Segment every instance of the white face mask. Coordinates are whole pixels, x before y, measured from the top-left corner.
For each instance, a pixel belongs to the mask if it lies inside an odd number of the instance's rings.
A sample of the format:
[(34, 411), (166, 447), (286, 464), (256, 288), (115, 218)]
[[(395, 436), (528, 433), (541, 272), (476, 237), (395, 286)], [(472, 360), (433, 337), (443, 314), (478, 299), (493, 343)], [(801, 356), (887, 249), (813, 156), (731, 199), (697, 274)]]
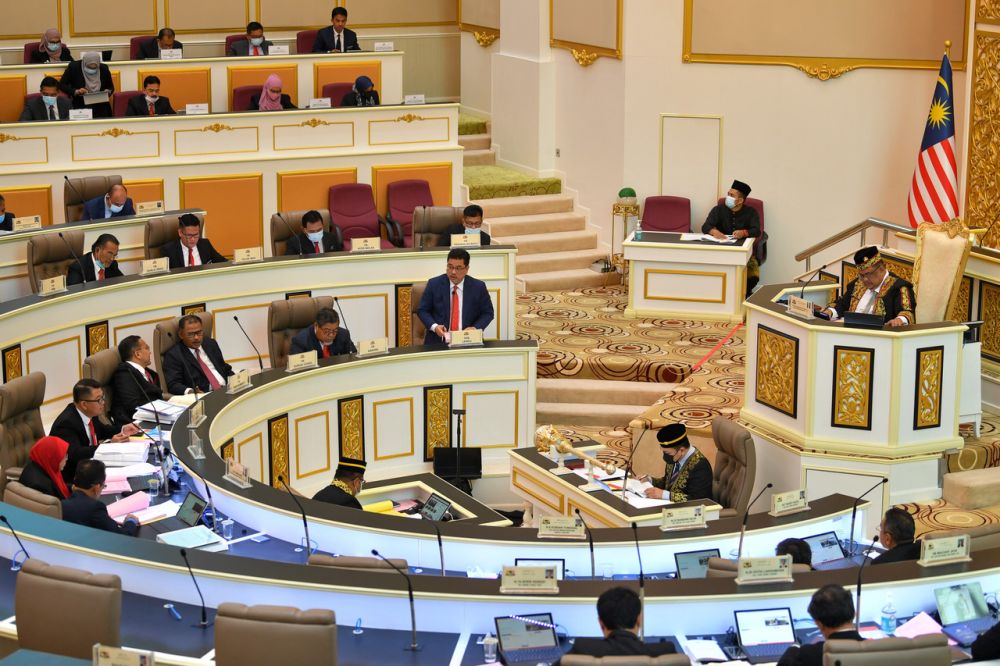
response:
[(264, 40), (263, 37), (256, 37), (250, 39), (250, 43), (254, 46), (259, 47), (262, 45)]
[(727, 208), (731, 209), (735, 208), (736, 204), (736, 202), (735, 198), (731, 196), (727, 196), (725, 200), (725, 204)]
[(465, 228), (465, 234), (473, 235), (477, 235), (480, 234), (481, 230), (480, 228)]
[(146, 95), (145, 98), (147, 104), (155, 104), (159, 98), (158, 96), (152, 96)]
[(315, 232), (307, 232), (306, 235), (310, 242), (317, 243), (322, 241), (323, 235), (323, 230)]

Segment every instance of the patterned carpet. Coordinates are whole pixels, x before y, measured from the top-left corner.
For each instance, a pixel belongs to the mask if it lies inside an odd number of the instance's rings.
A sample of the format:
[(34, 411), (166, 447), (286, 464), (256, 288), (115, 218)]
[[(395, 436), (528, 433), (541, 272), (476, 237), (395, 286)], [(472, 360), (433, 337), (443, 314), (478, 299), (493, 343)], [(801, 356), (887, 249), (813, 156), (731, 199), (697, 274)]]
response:
[(965, 446), (960, 452), (948, 456), (948, 471), (952, 472), (991, 467), (1000, 467), (1000, 415), (984, 413), (979, 439), (971, 438), (971, 433), (962, 433), (965, 438)]

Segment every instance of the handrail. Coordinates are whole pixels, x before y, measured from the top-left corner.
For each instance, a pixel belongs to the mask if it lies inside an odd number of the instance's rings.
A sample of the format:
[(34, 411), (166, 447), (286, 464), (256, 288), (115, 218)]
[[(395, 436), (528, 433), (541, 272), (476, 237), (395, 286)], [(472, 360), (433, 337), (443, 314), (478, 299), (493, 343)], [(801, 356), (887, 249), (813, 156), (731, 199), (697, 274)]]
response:
[(854, 225), (799, 253), (795, 257), (796, 261), (806, 261), (806, 270), (810, 270), (810, 261), (812, 256), (821, 251), (851, 237), (855, 234), (862, 233), (870, 228), (878, 228), (883, 230), (883, 246), (888, 246), (888, 233), (895, 232), (913, 233), (915, 231), (910, 227), (905, 227), (877, 218), (870, 217)]

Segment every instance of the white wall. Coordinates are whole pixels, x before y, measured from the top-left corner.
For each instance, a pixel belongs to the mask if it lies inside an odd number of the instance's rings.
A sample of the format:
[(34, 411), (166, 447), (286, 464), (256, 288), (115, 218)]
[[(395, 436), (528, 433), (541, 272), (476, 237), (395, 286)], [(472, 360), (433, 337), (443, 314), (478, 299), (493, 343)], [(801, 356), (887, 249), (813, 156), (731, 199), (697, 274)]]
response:
[(462, 32), (460, 40), (460, 53), (461, 57), (460, 68), (461, 102), (464, 110), (489, 118), (492, 114), (491, 79), (490, 75), (492, 55), (500, 50), (498, 41), (485, 48), (479, 45), (471, 32)]

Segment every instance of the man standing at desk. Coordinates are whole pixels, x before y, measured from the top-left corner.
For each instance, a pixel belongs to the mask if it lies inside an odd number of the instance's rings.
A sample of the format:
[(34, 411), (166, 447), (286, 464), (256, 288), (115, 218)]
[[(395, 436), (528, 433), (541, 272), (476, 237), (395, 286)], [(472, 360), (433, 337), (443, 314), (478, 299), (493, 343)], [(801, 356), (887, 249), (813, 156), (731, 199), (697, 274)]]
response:
[(667, 499), (673, 502), (683, 502), (701, 499), (712, 499), (712, 466), (702, 453), (692, 446), (687, 437), (686, 428), (683, 424), (677, 423), (662, 427), (657, 434), (666, 467), (664, 477), (650, 479), (653, 487), (646, 490), (646, 497), (658, 499)]
[(196, 314), (182, 316), (178, 323), (178, 342), (167, 351), (163, 359), (163, 369), (169, 393), (176, 395), (192, 393), (193, 391), (204, 392), (214, 391), (224, 386), (228, 377), (235, 374), (231, 366), (226, 362), (219, 346), (215, 340), (204, 335), (204, 328), (200, 318)]
[(364, 474), (366, 470), (366, 461), (345, 457), (341, 457), (333, 480), (331, 484), (314, 495), (313, 499), (341, 506), (362, 510), (362, 506), (356, 498), (364, 483)]
[(127, 188), (121, 184), (114, 184), (106, 195), (94, 198), (85, 202), (80, 221), (98, 221), (115, 217), (135, 216), (135, 212), (133, 200), (129, 198)]
[[(740, 242), (749, 237), (756, 238), (761, 235), (760, 221), (756, 210), (746, 205), (745, 202), (751, 191), (750, 185), (735, 179), (728, 191), (724, 203), (716, 205), (710, 212), (702, 228), (702, 233), (721, 239), (731, 235)], [(752, 256), (747, 265), (747, 297), (751, 294), (753, 289), (759, 281), (760, 267), (756, 258)]]
[(332, 10), (331, 21), (332, 25), (318, 31), (312, 50), (313, 53), (334, 53), (361, 50), (355, 32), (346, 28), (348, 13), (346, 9), (338, 6)]
[(841, 317), (844, 312), (852, 312), (881, 315), (889, 327), (898, 327), (916, 323), (914, 314), (916, 305), (913, 285), (908, 281), (889, 272), (876, 246), (860, 249), (854, 256), (854, 262), (858, 272), (858, 277), (850, 282), (833, 307), (824, 310), (833, 320)]
[(470, 255), (467, 250), (456, 248), (450, 251), (447, 258), (446, 274), (429, 279), (416, 312), (426, 328), (424, 345), (439, 344), (450, 340), (449, 331), (458, 330), (485, 329), (494, 318), (494, 310), (485, 283), (468, 275)]
[(347, 329), (340, 327), (340, 319), (338, 313), (331, 308), (321, 308), (317, 314), (316, 321), (313, 325), (302, 330), (293, 337), (291, 343), (290, 354), (297, 354), (316, 350), (318, 358), (328, 358), (334, 355), (356, 353), (357, 349), (351, 340), (350, 334)]

